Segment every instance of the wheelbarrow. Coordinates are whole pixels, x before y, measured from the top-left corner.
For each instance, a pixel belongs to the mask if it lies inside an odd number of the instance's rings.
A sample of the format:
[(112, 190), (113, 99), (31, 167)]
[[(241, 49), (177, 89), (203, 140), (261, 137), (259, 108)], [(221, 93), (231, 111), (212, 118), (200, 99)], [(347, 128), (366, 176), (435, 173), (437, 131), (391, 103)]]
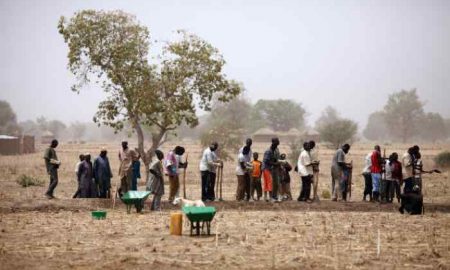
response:
[(199, 207), (191, 206), (187, 207), (187, 206), (182, 208), (183, 211), (187, 217), (190, 223), (190, 234), (192, 237), (194, 229), (196, 231), (196, 235), (200, 235), (200, 229), (204, 230), (204, 226), (206, 223), (207, 231), (207, 235), (210, 235), (210, 224), (214, 217), (216, 212), (216, 208), (214, 207)]
[(143, 210), (145, 200), (148, 198), (151, 193), (148, 191), (128, 191), (128, 192), (124, 194), (121, 198), (122, 201), (126, 204), (127, 208), (127, 213), (130, 213), (131, 211), (133, 204), (136, 208), (137, 213), (139, 213)]

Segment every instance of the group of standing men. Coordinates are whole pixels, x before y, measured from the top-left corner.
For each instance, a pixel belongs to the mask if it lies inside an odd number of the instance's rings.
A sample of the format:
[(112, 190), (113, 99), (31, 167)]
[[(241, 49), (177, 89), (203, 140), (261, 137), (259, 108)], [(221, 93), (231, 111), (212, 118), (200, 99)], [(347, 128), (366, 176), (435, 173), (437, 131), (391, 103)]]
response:
[[(276, 202), (292, 199), (290, 184), (290, 172), (293, 168), (286, 159), (286, 154), (280, 154), (278, 147), (280, 143), (279, 138), (272, 138), (270, 147), (264, 152), (263, 160), (259, 161), (259, 153), (252, 151), (252, 139), (249, 138), (239, 150), (236, 169), (237, 180), (236, 201), (260, 200), (264, 193), (264, 200)], [(421, 175), (423, 171), (420, 150), (417, 145), (409, 148), (400, 161), (396, 151), (387, 158), (381, 155), (380, 146), (376, 145), (373, 151), (367, 154), (363, 171), (365, 185), (363, 200), (368, 196), (370, 201), (384, 202), (391, 203), (395, 196), (398, 201), (406, 195), (411, 194), (420, 194), (422, 186)], [(150, 165), (146, 188), (154, 195), (151, 210), (159, 210), (161, 199), (164, 194), (164, 175), (168, 176), (169, 182), (169, 201), (173, 202), (179, 196), (180, 184), (179, 175), (182, 168), (187, 169), (187, 159), (184, 163), (180, 160), (186, 150), (180, 146), (176, 146), (164, 159), (164, 155), (159, 149), (154, 152), (156, 157)], [(107, 155), (107, 150), (103, 148), (92, 164), (89, 152), (79, 156), (80, 161), (76, 165), (75, 172), (78, 183), (78, 189), (72, 198), (110, 198), (111, 178), (113, 177)], [(304, 142), (295, 170), (300, 174), (302, 185), (298, 201), (312, 202), (319, 199), (317, 194), (319, 165), (318, 154), (316, 150), (314, 141)], [(352, 173), (352, 162), (348, 163), (345, 158), (350, 149), (350, 144), (345, 144), (334, 153), (331, 167), (332, 189), (332, 201), (347, 200), (347, 195), (351, 184), (349, 180)], [(219, 159), (216, 152), (219, 146), (217, 142), (213, 142), (210, 146), (203, 151), (199, 166), (201, 177), (201, 200), (206, 201), (216, 201), (215, 189), (217, 169), (223, 168), (223, 161)], [(118, 192), (120, 197), (129, 190), (137, 190), (137, 180), (140, 176), (140, 156), (137, 150), (129, 149), (128, 144), (125, 140), (119, 153), (120, 166), (119, 170), (120, 186)], [(58, 140), (53, 140), (45, 152), (44, 157), (47, 171), (50, 177), (49, 187), (45, 195), (50, 199), (54, 197), (54, 190), (58, 183), (58, 169), (61, 163), (57, 157), (55, 149), (58, 145)], [(403, 195), (400, 187), (404, 184)], [(311, 186), (313, 186), (313, 193), (311, 199)]]

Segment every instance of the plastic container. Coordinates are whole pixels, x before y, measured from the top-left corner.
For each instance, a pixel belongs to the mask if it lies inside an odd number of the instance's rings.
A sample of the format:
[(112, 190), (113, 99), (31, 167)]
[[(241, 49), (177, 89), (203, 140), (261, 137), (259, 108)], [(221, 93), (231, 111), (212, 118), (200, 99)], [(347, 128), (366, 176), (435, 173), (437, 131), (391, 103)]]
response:
[(182, 235), (182, 213), (178, 212), (174, 213), (171, 213), (170, 220), (170, 227), (169, 227), (171, 236), (172, 235)]
[(101, 219), (105, 219), (106, 217), (107, 212), (105, 211), (97, 210), (99, 211), (92, 211), (91, 213), (93, 218), (98, 220)]

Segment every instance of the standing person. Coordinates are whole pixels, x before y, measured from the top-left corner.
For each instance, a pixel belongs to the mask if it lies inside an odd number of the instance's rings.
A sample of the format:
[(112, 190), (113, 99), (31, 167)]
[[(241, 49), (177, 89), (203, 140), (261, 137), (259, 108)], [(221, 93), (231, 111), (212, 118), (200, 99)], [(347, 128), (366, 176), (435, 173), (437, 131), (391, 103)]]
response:
[(269, 192), (272, 201), (276, 202), (280, 200), (278, 200), (278, 195), (280, 183), (279, 179), (280, 163), (279, 161), (280, 155), (278, 148), (280, 142), (278, 138), (274, 137), (271, 144), (270, 148), (265, 151), (263, 161), (263, 167), (264, 185), (265, 199), (266, 197), (266, 192)]
[(379, 145), (375, 145), (373, 153), (372, 151), (371, 160), (371, 168), (372, 184), (373, 200), (379, 202), (380, 200), (380, 187), (382, 175), (382, 165), (384, 161), (381, 155), (381, 150)]
[(149, 173), (146, 185), (146, 190), (150, 192), (154, 195), (152, 201), (150, 210), (157, 211), (161, 211), (161, 199), (164, 194), (164, 175), (162, 161), (164, 157), (163, 152), (159, 150), (155, 150), (156, 159), (150, 164)]
[(138, 179), (141, 179), (140, 166), (141, 166), (140, 159), (140, 154), (137, 153), (137, 149), (135, 150), (136, 156), (133, 158), (132, 163), (132, 173), (131, 186), (131, 190), (136, 191), (137, 191), (138, 181)]
[(249, 169), (251, 169), (251, 164), (247, 161), (247, 157), (245, 157), (249, 154), (250, 150), (251, 149), (247, 146), (243, 147), (243, 151), (238, 154), (238, 163), (236, 169), (236, 173), (238, 182), (237, 186), (236, 195), (236, 200), (239, 201), (245, 200), (248, 201), (250, 197), (250, 192), (248, 191), (247, 193), (247, 187), (248, 189), (250, 184), (247, 180), (248, 177), (249, 179)]
[[(262, 196), (262, 189), (261, 180), (262, 172), (261, 168), (262, 166), (262, 162), (258, 160), (259, 154), (256, 152), (253, 153), (253, 156), (252, 169), (253, 167), (252, 174), (251, 190), (250, 192), (252, 199), (256, 201), (259, 201)], [(255, 199), (254, 195), (256, 189), (257, 198)]]
[(134, 158), (135, 160), (136, 153), (132, 150), (129, 149), (127, 141), (123, 141), (122, 144), (122, 148), (119, 152), (119, 159), (120, 163), (119, 172), (120, 181), (119, 196), (122, 197), (122, 195), (131, 190), (131, 184), (133, 175), (132, 164)]
[(79, 155), (79, 160), (76, 164), (75, 169), (75, 174), (77, 181), (77, 189), (75, 193), (72, 198), (77, 198), (79, 196), (80, 188), (80, 180), (78, 176), (78, 173), (80, 166), (84, 159), (84, 155), (82, 154)]
[(180, 183), (179, 182), (179, 168), (183, 168), (184, 164), (180, 161), (182, 156), (185, 152), (184, 148), (180, 146), (176, 146), (173, 150), (169, 151), (164, 161), (165, 172), (169, 179), (169, 202), (173, 202), (175, 198), (179, 192)]
[(54, 195), (54, 191), (56, 187), (58, 184), (58, 170), (61, 163), (58, 159), (56, 153), (55, 149), (56, 149), (58, 145), (58, 142), (55, 138), (51, 143), (50, 147), (45, 150), (44, 157), (47, 172), (50, 178), (50, 181), (48, 189), (45, 195), (48, 199), (52, 199), (55, 198)]
[(332, 163), (331, 169), (332, 183), (332, 201), (342, 200), (345, 190), (345, 178), (344, 171), (350, 169), (351, 165), (345, 162), (345, 155), (349, 153), (350, 148), (350, 144), (344, 144), (341, 148), (337, 150), (333, 158)]
[(215, 189), (216, 169), (218, 167), (222, 167), (223, 165), (222, 161), (218, 158), (215, 151), (218, 149), (218, 142), (212, 142), (210, 146), (204, 150), (202, 156), (199, 167), (200, 168), (201, 176), (202, 201), (215, 201), (215, 194), (214, 187)]
[(292, 200), (292, 196), (291, 192), (290, 183), (291, 181), (290, 172), (292, 169), (292, 167), (286, 159), (286, 153), (285, 155), (284, 153), (280, 155), (280, 161), (282, 161), (281, 168), (280, 178), (281, 186), (281, 199), (284, 200)]
[(396, 183), (402, 182), (402, 169), (401, 164), (398, 160), (398, 154), (395, 152), (390, 155), (388, 160), (386, 161), (385, 170), (386, 179), (384, 187), (383, 196), (382, 200), (392, 204), (393, 201), (394, 193), (396, 193), (398, 202), (400, 199), (399, 186), (397, 187)]
[[(252, 140), (251, 138), (247, 138), (245, 142), (245, 146), (241, 147), (239, 151), (239, 154), (243, 152), (244, 147), (248, 147), (249, 151), (246, 155), (244, 155), (245, 162), (248, 166), (246, 167), (250, 167), (252, 162), (252, 156), (253, 154), (251, 148), (252, 144)], [(248, 202), (250, 200), (251, 196), (250, 192), (251, 188), (251, 170), (247, 169), (245, 172), (244, 176), (245, 184), (245, 198)]]
[(98, 187), (99, 194), (99, 198), (110, 198), (111, 178), (113, 177), (108, 157), (107, 156), (107, 150), (104, 148), (102, 148), (98, 157), (94, 159), (93, 170), (94, 178), (96, 183)]
[(367, 154), (365, 158), (365, 165), (362, 174), (364, 178), (365, 184), (364, 192), (363, 197), (363, 201), (366, 201), (366, 196), (369, 195), (369, 201), (371, 201), (373, 200), (372, 195), (372, 185), (371, 166), (371, 160), (372, 152), (371, 152)]
[(98, 193), (94, 180), (93, 170), (93, 166), (91, 160), (91, 156), (88, 152), (84, 155), (85, 159), (81, 164), (78, 172), (78, 176), (80, 180), (80, 187), (79, 198), (96, 198)]
[(300, 201), (304, 201), (311, 202), (310, 195), (311, 186), (312, 182), (313, 174), (313, 163), (312, 163), (309, 151), (310, 151), (310, 145), (307, 141), (303, 145), (303, 149), (300, 154), (297, 165), (299, 174), (300, 174), (302, 182), (301, 192), (297, 200)]
[(415, 151), (413, 147), (410, 147), (407, 152), (406, 151), (402, 157), (402, 163), (404, 170), (403, 169), (404, 188), (404, 192), (402, 193), (411, 193), (414, 185), (414, 181), (413, 177), (414, 173), (414, 153)]
[(320, 201), (318, 194), (318, 190), (319, 174), (320, 171), (319, 166), (320, 162), (318, 156), (318, 152), (315, 141), (313, 140), (312, 139), (309, 143), (310, 147), (310, 154), (311, 160), (313, 164), (313, 200), (318, 201)]

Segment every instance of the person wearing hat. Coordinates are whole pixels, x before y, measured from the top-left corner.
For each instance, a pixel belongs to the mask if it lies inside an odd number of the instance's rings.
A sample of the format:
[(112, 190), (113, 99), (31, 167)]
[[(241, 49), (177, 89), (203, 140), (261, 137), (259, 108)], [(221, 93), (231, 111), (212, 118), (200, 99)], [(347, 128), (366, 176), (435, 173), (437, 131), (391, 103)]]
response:
[(94, 161), (93, 167), (93, 171), (95, 182), (97, 186), (99, 198), (110, 198), (111, 179), (113, 176), (111, 170), (109, 161), (107, 155), (107, 150), (104, 148), (102, 148), (98, 157)]

